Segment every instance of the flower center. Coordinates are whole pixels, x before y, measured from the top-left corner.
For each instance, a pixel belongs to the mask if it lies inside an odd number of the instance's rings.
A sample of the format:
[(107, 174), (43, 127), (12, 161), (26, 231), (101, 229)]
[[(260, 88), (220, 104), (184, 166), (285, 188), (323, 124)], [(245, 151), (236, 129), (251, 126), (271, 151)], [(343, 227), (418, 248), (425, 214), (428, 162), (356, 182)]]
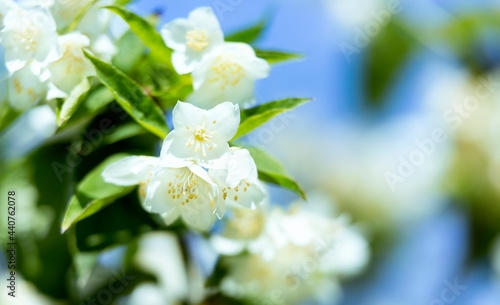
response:
[(209, 43), (209, 41), (206, 30), (192, 30), (187, 32), (186, 37), (186, 45), (191, 49), (195, 51), (202, 51), (208, 47)]
[[(240, 187), (241, 186), (243, 192), (246, 192), (248, 188), (250, 186), (249, 182), (245, 179), (241, 181), (240, 181), (239, 185), (234, 188), (235, 193), (239, 192), (241, 190)], [(227, 200), (226, 199), (228, 195), (228, 190), (230, 190), (233, 188), (226, 186), (228, 187), (223, 187), (222, 190), (223, 200)], [(237, 201), (238, 200), (238, 196), (236, 193), (233, 198), (231, 198), (235, 200), (233, 201)]]
[(198, 199), (199, 194), (198, 189), (197, 177), (187, 168), (181, 168), (175, 176), (177, 180), (169, 181), (167, 193), (172, 196), (172, 199), (177, 199), (183, 205), (187, 204), (191, 200)]
[[(210, 151), (218, 146), (216, 144), (211, 142), (211, 140), (215, 133), (214, 131), (207, 128), (204, 121), (201, 125), (197, 125), (193, 132), (191, 136), (188, 140), (186, 144), (187, 147), (190, 147), (194, 145), (194, 152), (201, 150), (204, 156), (206, 156), (206, 150)], [(216, 121), (213, 121), (213, 124), (216, 124)], [(191, 128), (185, 127), (189, 130)]]
[(227, 86), (231, 85), (234, 86), (240, 82), (241, 78), (245, 76), (245, 73), (242, 66), (232, 61), (227, 59), (222, 59), (224, 60), (219, 60), (217, 64), (211, 67), (212, 71), (214, 71), (215, 75), (214, 77), (209, 79), (209, 83), (220, 83), (221, 90), (225, 90)]
[(16, 40), (20, 43), (18, 44), (23, 45), (25, 50), (28, 51), (36, 51), (38, 43), (39, 30), (32, 24), (27, 24), (23, 29), (19, 30), (16, 31)]

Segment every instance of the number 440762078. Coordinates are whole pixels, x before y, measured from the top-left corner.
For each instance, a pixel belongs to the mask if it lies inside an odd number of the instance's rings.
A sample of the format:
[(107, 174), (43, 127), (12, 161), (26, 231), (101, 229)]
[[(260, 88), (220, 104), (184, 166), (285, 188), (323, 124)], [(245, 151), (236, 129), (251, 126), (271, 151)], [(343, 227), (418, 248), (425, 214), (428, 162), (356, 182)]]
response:
[(15, 198), (15, 191), (9, 191), (8, 194), (8, 212), (7, 210), (8, 216), (8, 229), (9, 239), (13, 241), (16, 238), (14, 237), (15, 231), (15, 207), (16, 203)]

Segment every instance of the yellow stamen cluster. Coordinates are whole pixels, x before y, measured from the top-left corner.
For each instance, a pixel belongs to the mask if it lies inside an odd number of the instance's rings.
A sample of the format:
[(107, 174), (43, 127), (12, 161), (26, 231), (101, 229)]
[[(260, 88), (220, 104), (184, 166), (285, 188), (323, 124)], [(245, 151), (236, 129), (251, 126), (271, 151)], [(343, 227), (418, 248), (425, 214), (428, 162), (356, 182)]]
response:
[[(147, 193), (146, 194), (147, 187), (151, 179), (152, 178), (149, 178), (144, 182), (145, 181), (139, 181), (139, 187), (138, 191), (139, 195), (140, 195), (144, 198), (145, 198)], [(150, 174), (150, 177), (153, 175), (151, 174)]]
[(217, 64), (211, 67), (212, 71), (216, 74), (214, 77), (209, 79), (209, 83), (220, 83), (220, 89), (225, 90), (228, 85), (236, 86), (241, 80), (241, 78), (245, 76), (245, 73), (242, 67), (238, 64), (230, 60), (224, 59), (226, 60), (219, 60)]
[(176, 179), (173, 181), (169, 181), (167, 190), (167, 194), (173, 198), (171, 199), (177, 199), (181, 201), (181, 205), (189, 204), (190, 200), (195, 200), (199, 198), (197, 178), (188, 168), (183, 168), (179, 174), (178, 172), (175, 176)]
[[(204, 121), (202, 124), (195, 127), (191, 136), (186, 143), (186, 146), (189, 147), (194, 146), (194, 152), (201, 150), (204, 156), (206, 156), (206, 150), (210, 151), (218, 146), (210, 141), (215, 134), (215, 132), (207, 127)], [(185, 129), (192, 130), (188, 125)], [(213, 121), (214, 126), (217, 121)]]
[(256, 210), (246, 210), (234, 210), (235, 217), (228, 221), (228, 225), (226, 230), (228, 237), (239, 239), (252, 239), (258, 237), (261, 233), (264, 227), (264, 219), (263, 215), (260, 211)]
[[(246, 192), (248, 187), (250, 186), (249, 182), (245, 179), (246, 180), (242, 180), (239, 185), (234, 188), (235, 193), (240, 191), (240, 186), (243, 186), (243, 192)], [(229, 187), (224, 187), (223, 186), (222, 191), (223, 200), (226, 200), (228, 194), (228, 190), (230, 190), (233, 188)], [(238, 200), (238, 196), (236, 195), (232, 198), (236, 201)]]
[(191, 49), (195, 51), (202, 51), (208, 47), (209, 43), (209, 41), (206, 30), (190, 30), (192, 31), (188, 31), (185, 37), (186, 41), (186, 45)]
[(19, 44), (24, 46), (25, 51), (33, 51), (33, 52), (37, 50), (38, 44), (39, 31), (37, 27), (36, 27), (32, 24), (28, 24), (22, 29), (18, 29), (15, 33), (17, 37), (17, 41), (19, 41)]

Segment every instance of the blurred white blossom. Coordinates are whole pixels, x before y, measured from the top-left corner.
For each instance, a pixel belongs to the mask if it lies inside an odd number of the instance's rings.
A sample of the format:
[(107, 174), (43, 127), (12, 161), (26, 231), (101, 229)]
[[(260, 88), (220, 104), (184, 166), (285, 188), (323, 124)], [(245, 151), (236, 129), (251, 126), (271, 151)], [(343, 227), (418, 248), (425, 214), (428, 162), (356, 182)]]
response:
[[(115, 44), (115, 39), (111, 33), (110, 24), (112, 16), (112, 13), (108, 10), (93, 6), (83, 16), (75, 29), (90, 38), (90, 43), (89, 50), (101, 59), (108, 62), (111, 60), (112, 56), (116, 54), (118, 50)], [(113, 1), (101, 1), (98, 5), (111, 5)]]
[(3, 20), (4, 26), (0, 32), (1, 45), (5, 47), (5, 63), (8, 70), (12, 73), (24, 67), (29, 62), (33, 60), (42, 65), (43, 65), (61, 58), (61, 52), (56, 31), (56, 26), (53, 18), (46, 8), (37, 6), (18, 9), (12, 9), (8, 10)]
[[(269, 301), (279, 304), (292, 304), (312, 298), (318, 301), (331, 302), (337, 299), (339, 294), (338, 280), (343, 277), (357, 274), (368, 264), (369, 254), (369, 248), (366, 240), (355, 228), (350, 226), (347, 217), (330, 218), (326, 215), (307, 211), (302, 204), (295, 204), (288, 213), (276, 207), (265, 216), (254, 217), (254, 226), (248, 226), (249, 230), (256, 233), (257, 237), (246, 245), (249, 254), (232, 257), (225, 257), (224, 262), (229, 269), (228, 274), (221, 283), (221, 290), (230, 296), (263, 302)], [(241, 222), (241, 232), (245, 232), (248, 222)], [(214, 245), (222, 246), (217, 240)], [(230, 238), (226, 237), (225, 243), (229, 242)], [(258, 234), (260, 226), (262, 231)]]
[(95, 69), (91, 62), (84, 56), (82, 49), (89, 47), (90, 41), (88, 37), (77, 32), (73, 32), (59, 37), (59, 42), (63, 52), (62, 57), (58, 60), (49, 64), (47, 68), (51, 75), (49, 80), (59, 89), (69, 95), (74, 88), (86, 77), (96, 75)]
[(26, 109), (43, 99), (44, 99), (48, 89), (47, 82), (42, 80), (40, 76), (35, 69), (34, 65), (27, 65), (22, 68), (14, 72), (10, 77), (8, 81), (8, 100), (13, 109), (21, 111)]

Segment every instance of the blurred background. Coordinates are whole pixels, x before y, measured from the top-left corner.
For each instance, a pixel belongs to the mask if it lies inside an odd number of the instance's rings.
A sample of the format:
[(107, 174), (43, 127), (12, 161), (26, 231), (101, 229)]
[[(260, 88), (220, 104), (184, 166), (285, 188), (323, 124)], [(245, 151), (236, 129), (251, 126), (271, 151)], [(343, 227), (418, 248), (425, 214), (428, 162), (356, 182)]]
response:
[[(348, 214), (369, 240), (372, 254), (370, 263), (364, 272), (344, 283), (339, 304), (393, 305), (452, 304), (495, 305), (500, 301), (500, 103), (500, 3), (496, 0), (274, 0), (232, 0), (200, 1), (136, 0), (128, 5), (132, 11), (144, 16), (156, 14), (162, 24), (186, 15), (197, 6), (212, 6), (226, 35), (263, 21), (266, 25), (264, 33), (255, 44), (259, 48), (280, 50), (304, 54), (302, 59), (274, 66), (268, 79), (258, 80), (256, 94), (258, 103), (290, 97), (313, 97), (314, 101), (270, 122), (247, 137), (247, 142), (265, 147), (282, 161), (309, 193), (319, 193), (330, 198), (339, 212)], [(47, 304), (70, 297), (76, 286), (95, 292), (115, 276), (108, 270), (120, 270), (133, 252), (145, 264), (136, 268), (147, 273), (133, 272), (134, 278), (146, 281), (156, 278), (173, 295), (185, 293), (178, 266), (161, 259), (162, 254), (178, 246), (175, 240), (154, 240), (154, 236), (121, 246), (105, 248), (117, 240), (127, 240), (128, 230), (115, 230), (112, 241), (96, 242), (96, 248), (106, 251), (79, 253), (74, 263), (70, 252), (78, 247), (59, 235), (60, 214), (66, 203), (65, 184), (57, 182), (50, 164), (40, 164), (46, 154), (56, 161), (66, 158), (66, 145), (41, 145), (55, 130), (50, 120), (30, 119), (30, 115), (40, 119), (44, 114), (31, 112), (18, 118), (30, 124), (18, 123), (2, 133), (2, 157), (10, 163), (2, 163), (2, 193), (14, 182), (20, 187), (21, 220), (27, 224), (17, 224), (20, 239), (19, 264), (33, 291), (34, 304)], [(122, 304), (156, 304), (158, 291), (153, 285), (126, 286), (127, 297), (115, 301)], [(193, 238), (187, 237), (197, 248), (201, 268), (186, 267), (190, 277), (197, 279), (215, 259)], [(285, 206), (296, 198), (289, 191), (271, 187), (272, 202)], [(117, 19), (112, 28), (116, 36), (123, 32), (123, 24)], [(94, 230), (93, 223), (84, 221), (81, 225)], [(6, 256), (0, 256), (2, 269), (6, 267)], [(146, 217), (140, 209), (128, 213)], [(89, 168), (95, 165), (92, 160), (84, 159)], [(190, 285), (204, 285), (191, 278)], [(143, 139), (144, 150), (151, 148)], [(29, 160), (17, 161), (24, 154)], [(87, 240), (94, 235), (85, 232)], [(118, 211), (108, 210), (109, 216)]]

